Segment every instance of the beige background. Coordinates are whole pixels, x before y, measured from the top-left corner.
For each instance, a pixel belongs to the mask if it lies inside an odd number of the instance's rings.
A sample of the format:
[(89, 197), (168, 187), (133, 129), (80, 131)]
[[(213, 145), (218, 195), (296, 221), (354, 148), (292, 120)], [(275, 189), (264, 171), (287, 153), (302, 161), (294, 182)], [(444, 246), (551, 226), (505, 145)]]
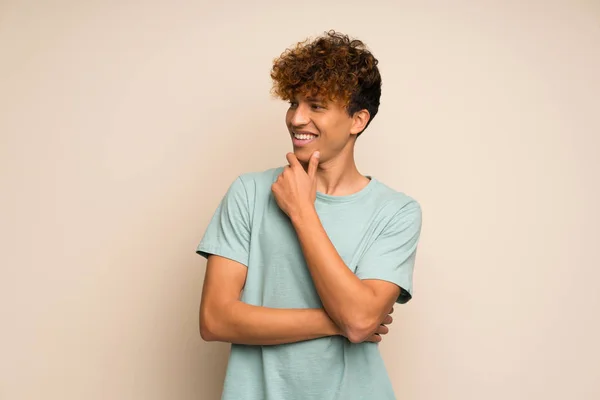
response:
[(395, 322), (381, 349), (399, 399), (417, 400), (500, 399), (600, 399), (600, 258), (599, 254), (600, 192), (600, 3), (596, 1), (462, 1), (444, 2), (370, 1), (235, 2), (107, 1), (0, 1), (0, 170), (1, 176), (0, 399), (218, 399), (226, 365), (227, 345), (203, 343), (199, 337), (197, 315), (205, 262), (193, 252), (219, 200), (237, 174), (280, 165), (291, 146), (283, 123), (285, 104), (269, 98), (271, 60), (292, 43), (332, 28), (363, 38), (380, 60), (384, 84), (380, 114), (357, 145), (359, 169), (417, 198), (424, 208), (424, 227), (415, 279), (415, 299), (397, 311)]

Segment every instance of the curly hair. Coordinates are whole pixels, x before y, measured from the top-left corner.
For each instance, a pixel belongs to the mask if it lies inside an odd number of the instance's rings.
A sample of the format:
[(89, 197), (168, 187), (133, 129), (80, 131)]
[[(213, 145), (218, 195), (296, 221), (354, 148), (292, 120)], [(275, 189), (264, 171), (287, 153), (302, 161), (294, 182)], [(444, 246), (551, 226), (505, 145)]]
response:
[(332, 101), (338, 101), (342, 103), (350, 116), (363, 109), (367, 109), (370, 114), (370, 118), (364, 129), (366, 129), (377, 113), (380, 104), (381, 88), (381, 77), (377, 66), (378, 61), (360, 40), (352, 39), (347, 35), (331, 30), (312, 41), (307, 40), (300, 42), (293, 48), (286, 49), (279, 57), (274, 60), (271, 75), (273, 81), (272, 94), (286, 101), (292, 101), (298, 94), (309, 97), (317, 97)]

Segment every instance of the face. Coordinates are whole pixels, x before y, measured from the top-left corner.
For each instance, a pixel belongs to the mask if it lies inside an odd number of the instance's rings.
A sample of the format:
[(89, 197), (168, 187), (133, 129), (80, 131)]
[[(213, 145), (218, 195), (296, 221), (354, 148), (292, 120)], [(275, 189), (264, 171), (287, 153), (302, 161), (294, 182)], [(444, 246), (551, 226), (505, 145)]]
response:
[(298, 95), (294, 100), (290, 101), (290, 106), (286, 114), (286, 124), (292, 139), (295, 154), (300, 161), (307, 162), (315, 151), (319, 150), (321, 163), (336, 157), (354, 141), (356, 134), (362, 131), (368, 119), (368, 112), (364, 110), (357, 113), (353, 116), (349, 116), (344, 106), (340, 103), (328, 101), (318, 98), (311, 98)]

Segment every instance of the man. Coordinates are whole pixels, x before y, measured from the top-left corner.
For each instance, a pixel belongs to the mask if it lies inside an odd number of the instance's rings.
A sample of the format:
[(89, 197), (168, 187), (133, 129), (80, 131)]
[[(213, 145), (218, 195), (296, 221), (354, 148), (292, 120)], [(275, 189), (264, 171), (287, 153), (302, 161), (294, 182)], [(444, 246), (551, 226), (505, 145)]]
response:
[(196, 252), (208, 259), (200, 310), (200, 330), (204, 340), (232, 343), (222, 399), (257, 400), (394, 399), (394, 393), (377, 345), (391, 320), (390, 313), (395, 302), (404, 303), (412, 297), (412, 276), (421, 223), (421, 209), (415, 200), (358, 171), (354, 159), (355, 142), (377, 113), (381, 91), (381, 79), (376, 60), (361, 42), (332, 31), (316, 39), (299, 44), (276, 59), (271, 72), (274, 94), (290, 102), (286, 123), (293, 145), (293, 153), (287, 154), (288, 166), (239, 176), (223, 198)]

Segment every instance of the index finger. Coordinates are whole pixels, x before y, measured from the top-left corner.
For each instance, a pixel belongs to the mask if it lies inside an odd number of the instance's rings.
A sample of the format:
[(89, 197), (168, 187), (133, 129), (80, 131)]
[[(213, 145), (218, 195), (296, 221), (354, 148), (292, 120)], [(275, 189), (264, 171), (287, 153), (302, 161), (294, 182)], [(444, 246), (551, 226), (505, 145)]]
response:
[(314, 179), (316, 174), (319, 162), (320, 153), (316, 150), (311, 157), (309, 161), (308, 170), (308, 174), (310, 178)]
[(291, 153), (287, 153), (286, 158), (291, 167), (295, 168), (299, 167), (301, 168), (302, 167), (300, 163), (294, 153), (290, 152)]

